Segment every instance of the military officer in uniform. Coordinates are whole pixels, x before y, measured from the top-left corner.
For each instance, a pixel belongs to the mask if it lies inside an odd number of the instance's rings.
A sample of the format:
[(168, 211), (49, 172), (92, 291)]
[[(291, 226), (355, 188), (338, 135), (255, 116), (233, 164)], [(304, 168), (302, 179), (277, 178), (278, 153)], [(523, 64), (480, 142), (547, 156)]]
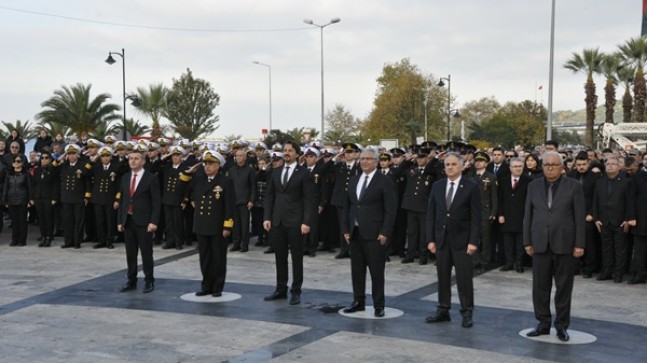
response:
[(91, 193), (90, 201), (93, 205), (98, 241), (93, 248), (101, 248), (106, 247), (112, 250), (114, 237), (116, 229), (116, 216), (114, 204), (121, 177), (119, 173), (119, 164), (112, 162), (113, 150), (109, 147), (104, 146), (99, 149), (98, 154), (101, 162), (93, 164), (92, 173), (94, 182)]
[(340, 253), (334, 257), (340, 259), (349, 257), (349, 247), (341, 234), (343, 204), (348, 190), (348, 186), (351, 178), (360, 174), (361, 170), (358, 160), (360, 153), (360, 149), (358, 145), (354, 143), (342, 143), (343, 153), (337, 154), (336, 158), (341, 158), (345, 161), (334, 164), (334, 183), (332, 195), (331, 204), (336, 207), (337, 215), (337, 221), (340, 231), (338, 238), (340, 245)]
[(481, 241), (478, 251), (473, 256), (474, 267), (477, 269), (486, 268), (490, 261), (492, 248), (491, 243), (491, 226), (496, 217), (498, 210), (498, 194), (497, 179), (494, 174), (486, 170), (487, 166), (490, 161), (489, 155), (483, 151), (479, 151), (474, 154), (474, 168), (471, 169), (467, 176), (477, 182), (480, 190), (482, 211), (481, 214)]
[(180, 173), (189, 169), (183, 160), (186, 152), (181, 146), (172, 146), (170, 150), (170, 162), (166, 162), (162, 170), (162, 203), (165, 220), (166, 229), (165, 233), (166, 237), (166, 242), (162, 248), (167, 249), (175, 248), (181, 250), (186, 238), (183, 216), (183, 211), (190, 199), (186, 194), (187, 188), (185, 183), (180, 182)]
[(41, 234), (41, 241), (38, 247), (50, 247), (54, 236), (54, 209), (60, 186), (58, 172), (52, 165), (52, 156), (49, 150), (42, 150), (40, 157), (40, 166), (35, 169), (32, 178), (32, 187), (30, 190), (31, 194), (30, 199), (34, 202), (39, 218), (39, 226)]
[(84, 163), (80, 158), (81, 148), (75, 144), (68, 144), (65, 149), (65, 153), (59, 159), (58, 170), (60, 177), (60, 201), (63, 206), (63, 211), (62, 215), (65, 239), (62, 248), (68, 248), (73, 247), (78, 249), (83, 239), (84, 224), (85, 216), (84, 209), (88, 202), (90, 197), (89, 182), (92, 165), (89, 163)]
[[(212, 295), (216, 297), (221, 297), (225, 282), (226, 274), (226, 264), (227, 244), (226, 239), (230, 234), (234, 224), (233, 220), (235, 204), (235, 194), (232, 180), (223, 175), (219, 170), (225, 163), (224, 157), (219, 153), (210, 150), (202, 153), (202, 163), (194, 165), (188, 172), (180, 174), (180, 180), (184, 182), (191, 181), (190, 187), (191, 202), (194, 206), (193, 231), (197, 236), (199, 247), (200, 264), (203, 277), (200, 291), (196, 292), (196, 296)], [(204, 167), (204, 173), (194, 173), (197, 169)], [(191, 180), (191, 173), (196, 175)]]

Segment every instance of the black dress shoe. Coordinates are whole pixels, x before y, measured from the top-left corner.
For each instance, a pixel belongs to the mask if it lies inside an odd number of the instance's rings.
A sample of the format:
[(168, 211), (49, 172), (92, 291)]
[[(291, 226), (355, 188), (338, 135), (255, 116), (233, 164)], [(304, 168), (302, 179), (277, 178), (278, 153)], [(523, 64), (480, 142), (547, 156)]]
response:
[(19, 244), (17, 242), (13, 241), (8, 245), (10, 246), (14, 247), (12, 246), (16, 246)]
[(616, 276), (614, 279), (614, 283), (622, 283), (623, 281), (623, 276), (619, 275), (621, 276)]
[(635, 277), (628, 281), (628, 284), (632, 285), (635, 284), (642, 284), (646, 283), (646, 279), (644, 278)]
[(292, 294), (289, 303), (291, 305), (297, 305), (301, 303), (300, 294)]
[(47, 237), (44, 239), (43, 246), (44, 247), (50, 247), (51, 245), (51, 243), (53, 239), (52, 237)]
[(174, 247), (168, 244), (164, 244), (162, 247), (163, 250), (166, 250), (174, 248)]
[(311, 257), (316, 257), (316, 250), (314, 249), (312, 250), (310, 250), (308, 254), (310, 258)]
[(536, 337), (542, 335), (549, 335), (550, 333), (550, 328), (540, 327), (542, 326), (537, 326), (535, 329), (527, 333), (526, 334), (527, 337)]
[(229, 250), (230, 252), (234, 252), (242, 250), (241, 249), (240, 245), (233, 245)]
[(384, 308), (380, 307), (375, 307), (374, 310), (374, 316), (377, 317), (381, 318), (385, 316)]
[(517, 269), (516, 267), (516, 272), (519, 273), (524, 273), (524, 268), (522, 267), (518, 267)]
[(106, 244), (104, 243), (95, 243), (97, 244), (93, 245), (93, 249), (98, 249), (106, 247)]
[(598, 281), (602, 281), (609, 280), (613, 277), (609, 274), (601, 274), (595, 279)]
[(341, 259), (348, 258), (351, 256), (347, 253), (340, 253), (335, 256), (335, 259)]
[(570, 338), (566, 330), (566, 329), (557, 328), (557, 336), (559, 340), (565, 342), (569, 341)]
[(265, 302), (266, 301), (269, 301), (283, 299), (287, 299), (287, 293), (285, 292), (280, 292), (276, 291), (271, 294), (271, 295), (264, 297)]
[(137, 284), (135, 283), (129, 283), (131, 282), (124, 284), (121, 289), (120, 292), (126, 292), (134, 290), (137, 288)]
[(242, 253), (248, 252), (249, 250), (248, 246), (241, 246), (240, 251)]
[(69, 244), (65, 244), (61, 245), (62, 246), (60, 247), (64, 249), (73, 247), (73, 245)]
[(211, 295), (214, 297), (220, 297), (222, 296), (222, 292), (215, 292)]
[(254, 245), (255, 247), (259, 247), (263, 246), (263, 242), (261, 241), (257, 241)]
[(406, 257), (404, 258), (400, 261), (402, 264), (406, 264), (414, 262), (414, 259), (410, 257)]
[(269, 247), (271, 248), (269, 248), (262, 253), (266, 254), (271, 254), (275, 252), (273, 248)]
[(114, 249), (114, 245), (110, 242), (109, 242), (107, 243), (106, 244), (106, 248), (109, 249)]
[(588, 279), (592, 278), (592, 273), (583, 273), (582, 276), (583, 278)]
[(179, 244), (175, 246), (176, 250), (182, 250), (183, 248), (184, 247), (180, 244)]
[(428, 259), (426, 258), (421, 258), (419, 261), (419, 265), (427, 265), (428, 261)]
[(81, 248), (80, 243), (76, 243), (78, 244), (75, 244), (73, 248), (76, 249), (80, 249)]
[(447, 322), (451, 321), (451, 318), (449, 312), (445, 311), (441, 311), (439, 312), (435, 312), (437, 313), (426, 318), (426, 323), (430, 323)]
[(346, 313), (354, 313), (360, 311), (365, 311), (365, 304), (361, 302), (357, 301), (353, 301), (353, 303), (348, 307), (343, 309), (343, 312)]
[(204, 296), (212, 294), (212, 291), (202, 290), (197, 292), (196, 291), (195, 296)]
[(154, 289), (154, 283), (150, 282), (146, 282), (144, 289), (141, 291), (144, 293), (149, 293), (153, 291)]
[(506, 265), (502, 266), (499, 270), (500, 271), (509, 271), (513, 270), (513, 266), (511, 265)]
[(464, 316), (462, 322), (462, 327), (465, 328), (471, 328), (473, 325), (473, 321), (471, 316)]

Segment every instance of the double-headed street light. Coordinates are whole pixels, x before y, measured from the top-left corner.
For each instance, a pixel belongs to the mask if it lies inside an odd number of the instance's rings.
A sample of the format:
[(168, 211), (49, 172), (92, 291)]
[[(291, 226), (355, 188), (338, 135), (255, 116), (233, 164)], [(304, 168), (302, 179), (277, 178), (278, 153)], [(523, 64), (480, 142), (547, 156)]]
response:
[(445, 84), (443, 81), (447, 81), (448, 90), (447, 95), (447, 141), (451, 141), (450, 129), (451, 123), (451, 119), (452, 115), (455, 117), (461, 117), (457, 109), (451, 109), (451, 74), (446, 77), (441, 77), (437, 85), (442, 88)]
[(122, 70), (123, 104), (123, 140), (127, 142), (126, 119), (126, 101), (130, 99), (132, 102), (131, 104), (136, 107), (139, 107), (141, 104), (139, 98), (135, 95), (127, 96), (125, 89), (126, 80), (125, 75), (125, 51), (122, 47), (122, 52), (109, 52), (109, 57), (104, 61), (110, 65), (116, 62), (112, 55), (119, 55), (122, 59)]
[(271, 133), (272, 127), (272, 75), (271, 66), (267, 64), (259, 62), (260, 61), (253, 61), (253, 64), (257, 64), (258, 65), (267, 67), (269, 72), (269, 127), (268, 132)]
[(333, 18), (327, 23), (323, 25), (319, 25), (315, 23), (310, 19), (304, 19), (303, 22), (307, 24), (315, 26), (320, 28), (321, 48), (321, 134), (320, 139), (323, 140), (324, 138), (324, 59), (323, 36), (323, 30), (326, 26), (340, 22), (340, 18)]

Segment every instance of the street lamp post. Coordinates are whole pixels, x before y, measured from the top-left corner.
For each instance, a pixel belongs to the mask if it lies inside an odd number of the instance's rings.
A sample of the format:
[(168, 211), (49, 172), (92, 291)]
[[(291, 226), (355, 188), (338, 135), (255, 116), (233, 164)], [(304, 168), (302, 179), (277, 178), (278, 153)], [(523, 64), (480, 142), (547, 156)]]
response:
[(128, 96), (126, 95), (125, 86), (126, 82), (125, 73), (125, 50), (123, 47), (121, 52), (116, 52), (110, 51), (108, 58), (104, 61), (110, 65), (114, 64), (116, 62), (112, 55), (119, 55), (122, 59), (122, 73), (123, 107), (123, 140), (127, 142), (126, 121), (126, 101), (130, 99), (132, 100), (132, 105), (138, 108), (141, 104), (139, 99), (136, 95)]
[(268, 132), (271, 133), (272, 127), (272, 75), (271, 66), (267, 64), (262, 63), (258, 61), (253, 61), (253, 63), (258, 65), (267, 67), (269, 72), (269, 127)]
[(441, 77), (438, 83), (438, 87), (442, 87), (446, 84), (442, 81), (445, 80), (447, 81), (448, 90), (447, 97), (447, 141), (451, 141), (450, 134), (450, 126), (452, 110), (451, 109), (451, 75), (446, 76), (448, 77)]
[(304, 23), (315, 26), (320, 28), (320, 36), (321, 42), (320, 40), (321, 54), (321, 135), (320, 139), (323, 140), (324, 136), (324, 59), (323, 36), (323, 30), (326, 26), (340, 22), (340, 18), (333, 18), (327, 23), (323, 25), (319, 25), (315, 23), (310, 19), (303, 19)]

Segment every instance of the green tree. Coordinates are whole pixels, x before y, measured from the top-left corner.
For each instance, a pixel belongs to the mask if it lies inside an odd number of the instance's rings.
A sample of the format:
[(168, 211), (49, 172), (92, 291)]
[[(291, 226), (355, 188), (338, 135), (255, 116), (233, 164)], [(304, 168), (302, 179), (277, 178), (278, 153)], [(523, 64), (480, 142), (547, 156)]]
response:
[(242, 135), (238, 134), (233, 134), (226, 136), (222, 139), (227, 142), (231, 142), (235, 140), (241, 139), (242, 137)]
[(593, 49), (584, 49), (581, 54), (576, 52), (572, 53), (572, 58), (565, 63), (564, 67), (576, 73), (581, 72), (585, 73), (587, 77), (584, 87), (585, 92), (586, 116), (585, 143), (591, 147), (593, 144), (593, 131), (595, 119), (595, 112), (597, 105), (597, 98), (595, 84), (593, 80), (593, 74), (600, 72), (603, 55), (598, 48)]
[(148, 116), (152, 120), (151, 135), (151, 139), (156, 139), (162, 136), (162, 131), (160, 126), (162, 117), (166, 113), (167, 105), (167, 98), (168, 90), (162, 83), (149, 85), (149, 88), (139, 87), (137, 89), (137, 95), (141, 104), (136, 108), (140, 113)]
[(436, 82), (431, 75), (423, 75), (416, 65), (413, 64), (406, 58), (394, 64), (386, 64), (377, 80), (378, 88), (372, 109), (366, 121), (360, 128), (362, 137), (366, 139), (377, 140), (385, 138), (397, 138), (403, 142), (415, 143), (416, 137), (425, 134), (424, 125), (425, 109), (427, 116), (428, 134), (430, 139), (441, 139), (445, 125), (443, 121), (446, 114), (447, 96), (446, 90), (437, 86)]
[[(126, 133), (129, 137), (136, 136), (140, 136), (144, 135), (150, 131), (150, 127), (146, 125), (142, 125), (139, 121), (135, 121), (131, 118), (127, 118), (125, 123), (126, 129)], [(123, 133), (124, 126), (121, 122), (114, 127), (111, 131), (117, 131), (121, 136)]]
[(102, 93), (94, 98), (90, 97), (91, 84), (85, 85), (79, 83), (70, 87), (64, 86), (60, 89), (54, 91), (54, 96), (40, 104), (45, 109), (36, 115), (41, 125), (48, 125), (53, 128), (55, 125), (64, 126), (74, 133), (80, 135), (83, 131), (90, 133), (100, 125), (121, 118), (115, 112), (121, 109), (119, 105), (106, 102), (112, 97), (106, 93)]
[[(347, 110), (343, 104), (336, 104), (333, 109), (328, 111), (326, 115), (326, 120), (328, 124), (328, 130), (324, 139), (333, 141), (341, 139), (342, 140), (346, 140), (351, 137), (356, 135), (358, 132), (360, 124), (360, 120), (354, 117), (349, 110)], [(334, 136), (331, 139), (330, 136)]]
[(194, 140), (207, 135), (215, 131), (218, 127), (219, 116), (214, 115), (215, 108), (219, 105), (220, 97), (213, 89), (208, 81), (198, 78), (194, 78), (191, 70), (187, 68), (187, 72), (181, 75), (181, 78), (173, 80), (173, 85), (167, 97), (167, 111), (166, 116), (169, 120), (174, 130), (183, 138)]
[(91, 137), (95, 138), (102, 141), (109, 135), (114, 135), (118, 134), (121, 135), (124, 133), (120, 130), (123, 130), (123, 127), (121, 127), (121, 122), (114, 122), (109, 124), (107, 123), (102, 124), (97, 127), (90, 133)]
[(618, 54), (603, 54), (601, 66), (601, 73), (606, 77), (605, 92), (605, 123), (614, 123), (614, 118), (613, 116), (616, 103), (616, 86), (618, 82), (617, 77), (618, 71), (622, 66), (622, 57)]
[(6, 134), (9, 135), (12, 130), (16, 130), (22, 139), (25, 140), (35, 137), (37, 134), (35, 130), (32, 126), (29, 121), (22, 123), (19, 119), (14, 123), (2, 121), (2, 123), (6, 129), (8, 133)]
[(636, 37), (638, 38), (633, 38), (618, 46), (619, 49), (625, 63), (634, 67), (636, 71), (635, 72), (633, 84), (634, 88), (634, 118), (635, 122), (645, 122), (645, 102), (647, 98), (647, 87), (645, 83), (644, 72), (644, 66), (647, 59), (647, 37)]
[(617, 70), (617, 78), (623, 85), (625, 89), (624, 94), (622, 98), (623, 120), (624, 123), (630, 123), (632, 118), (633, 102), (633, 98), (631, 92), (631, 88), (635, 75), (635, 67), (625, 65)]
[(491, 145), (499, 145), (506, 148), (511, 148), (517, 145), (521, 145), (528, 149), (534, 148), (538, 144), (542, 143), (545, 135), (544, 126), (544, 120), (546, 119), (547, 111), (543, 106), (527, 100), (519, 103), (508, 102), (496, 112), (489, 117), (483, 120), (481, 124), (473, 123), (469, 125), (471, 132), (471, 139), (488, 142)]

